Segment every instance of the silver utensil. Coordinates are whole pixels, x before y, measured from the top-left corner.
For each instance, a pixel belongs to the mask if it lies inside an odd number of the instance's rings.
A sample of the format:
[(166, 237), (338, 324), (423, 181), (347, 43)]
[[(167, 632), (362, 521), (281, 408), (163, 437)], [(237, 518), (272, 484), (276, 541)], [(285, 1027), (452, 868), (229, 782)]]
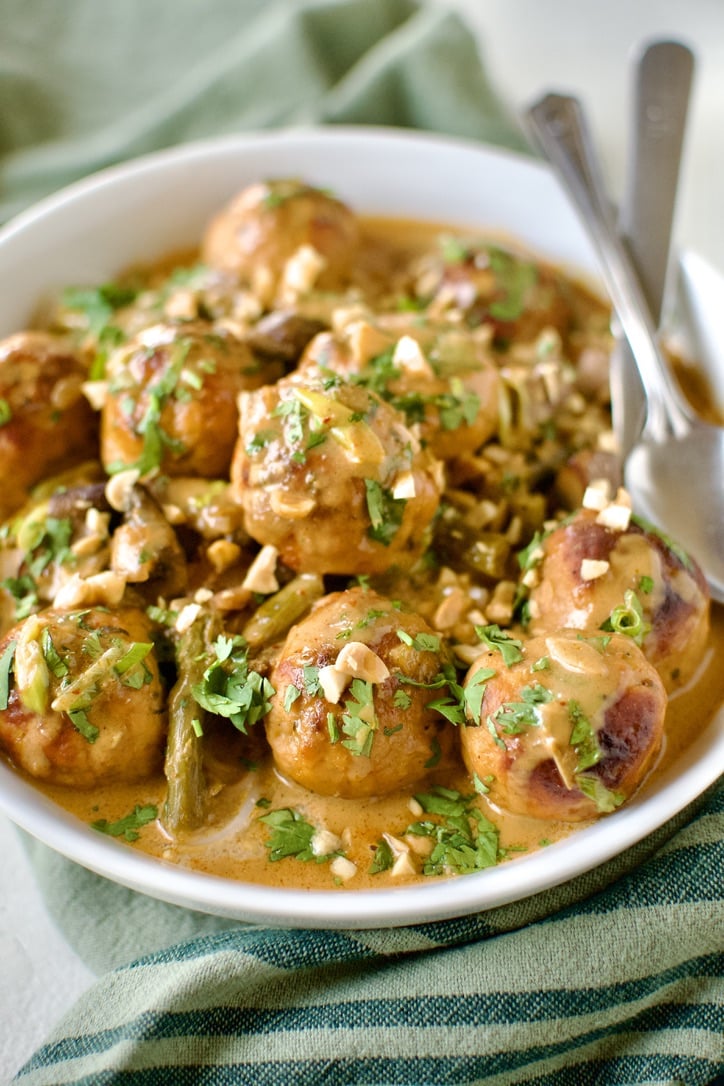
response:
[(624, 478), (636, 512), (673, 538), (701, 564), (713, 597), (724, 602), (724, 429), (701, 421), (687, 402), (659, 348), (647, 302), (627, 250), (615, 231), (597, 160), (580, 102), (570, 96), (547, 94), (527, 111), (527, 118), (534, 137), (571, 198), (597, 250), (603, 280), (634, 357), (646, 392), (646, 419), (642, 436), (626, 458)]
[[(655, 41), (641, 46), (633, 60), (632, 103), (627, 156), (627, 170), (618, 218), (618, 232), (623, 239), (639, 279), (654, 325), (660, 325), (669, 269), (670, 246), (686, 121), (694, 67), (694, 56), (689, 48), (677, 41)], [(611, 361), (611, 390), (613, 425), (621, 452), (625, 457), (641, 435), (645, 423), (646, 397), (626, 336), (619, 330)]]

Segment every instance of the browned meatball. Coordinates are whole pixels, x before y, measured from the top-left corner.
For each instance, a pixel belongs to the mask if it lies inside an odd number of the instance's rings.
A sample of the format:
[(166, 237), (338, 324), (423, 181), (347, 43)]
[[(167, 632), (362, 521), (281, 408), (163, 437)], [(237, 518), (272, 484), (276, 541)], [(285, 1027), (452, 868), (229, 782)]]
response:
[(51, 470), (58, 471), (94, 455), (97, 442), (97, 426), (93, 412), (82, 393), (82, 385), (87, 376), (85, 366), (60, 339), (44, 332), (20, 332), (0, 342), (0, 472), (3, 482), (0, 498), (0, 519), (4, 519), (23, 504), (30, 488)]
[(530, 592), (531, 634), (564, 626), (591, 631), (613, 624), (613, 629), (625, 626), (660, 673), (668, 691), (686, 682), (700, 665), (709, 630), (709, 597), (705, 579), (697, 564), (663, 536), (633, 518), (625, 529), (608, 527), (594, 510), (584, 509), (543, 539), (540, 549), (540, 561), (533, 576), (539, 580)]
[(338, 334), (323, 332), (310, 342), (301, 364), (301, 372), (331, 371), (375, 392), (401, 412), (409, 425), (417, 428), (422, 442), (430, 447), (434, 455), (444, 460), (476, 451), (495, 433), (498, 419), (500, 377), (497, 369), (470, 333), (464, 329), (445, 329), (383, 320), (377, 328), (362, 322), (354, 322)]
[(270, 304), (284, 287), (285, 276), (291, 280), (289, 261), (300, 255), (302, 266), (307, 253), (314, 267), (300, 270), (303, 280), (306, 273), (310, 276), (309, 284), (322, 289), (338, 288), (350, 275), (359, 241), (359, 228), (355, 216), (344, 204), (327, 193), (298, 181), (281, 179), (252, 185), (244, 189), (210, 223), (203, 239), (201, 255), (204, 262), (232, 275), (244, 285), (251, 288), (265, 304)]
[(470, 324), (474, 326), (484, 323), (492, 326), (497, 344), (504, 347), (509, 343), (530, 341), (546, 328), (555, 328), (564, 338), (571, 326), (571, 313), (562, 277), (546, 266), (500, 246), (454, 238), (443, 238), (439, 252), (430, 255), (423, 263), (417, 286), (418, 294), (427, 301), (433, 314), (443, 314), (451, 308), (462, 311)]
[(470, 772), (489, 783), (491, 801), (508, 810), (531, 817), (575, 822), (591, 818), (616, 808), (635, 791), (654, 762), (661, 746), (667, 697), (657, 672), (630, 638), (617, 634), (586, 638), (574, 630), (563, 630), (520, 643), (519, 659), (505, 663), (500, 652), (491, 647), (470, 668), (464, 685), (475, 726), (462, 729), (462, 752)]
[(222, 476), (228, 472), (237, 432), (238, 420), (237, 397), (241, 390), (257, 387), (279, 375), (279, 368), (262, 367), (245, 344), (222, 328), (200, 322), (184, 324), (164, 324), (148, 327), (112, 353), (108, 361), (108, 386), (102, 411), (101, 456), (106, 469), (114, 472), (120, 467), (137, 467), (143, 476), (157, 468), (170, 475)]
[(428, 704), (444, 693), (444, 659), (437, 636), (419, 615), (400, 611), (387, 599), (359, 587), (327, 596), (290, 632), (271, 678), (276, 694), (265, 723), (276, 766), (283, 775), (319, 794), (353, 798), (384, 794), (413, 787), (425, 779), (442, 759), (448, 759), (456, 742), (455, 727)]
[(13, 676), (5, 708), (0, 713), (0, 743), (12, 760), (31, 776), (56, 784), (86, 789), (110, 781), (132, 781), (149, 775), (160, 767), (166, 726), (163, 691), (147, 616), (139, 609), (125, 607), (113, 613), (102, 608), (77, 611), (48, 610), (30, 617), (10, 631), (0, 643), (0, 654), (6, 666), (13, 651)]
[(339, 382), (310, 382), (293, 376), (240, 398), (240, 434), (232, 466), (232, 490), (244, 508), (246, 532), (260, 543), (276, 547), (285, 565), (301, 572), (352, 574), (381, 572), (393, 565), (408, 566), (425, 550), (428, 530), (437, 508), (442, 484), (440, 465), (416, 440), (399, 412), (366, 389)]

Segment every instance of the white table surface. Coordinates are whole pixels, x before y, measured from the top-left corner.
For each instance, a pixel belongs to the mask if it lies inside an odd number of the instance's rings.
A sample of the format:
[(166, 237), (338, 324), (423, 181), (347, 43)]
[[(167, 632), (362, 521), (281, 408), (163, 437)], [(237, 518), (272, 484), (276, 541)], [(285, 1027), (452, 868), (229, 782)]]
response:
[[(695, 249), (724, 272), (724, 3), (714, 0), (608, 0), (608, 4), (580, 0), (454, 0), (479, 33), (483, 55), (494, 83), (514, 108), (520, 108), (548, 89), (581, 96), (605, 161), (607, 177), (614, 197), (620, 191), (626, 145), (628, 84), (627, 61), (633, 49), (645, 39), (676, 37), (693, 47), (698, 62), (675, 233), (677, 244)], [(37, 891), (31, 869), (15, 828), (0, 814), (0, 1083), (8, 1080), (94, 978), (56, 930)]]

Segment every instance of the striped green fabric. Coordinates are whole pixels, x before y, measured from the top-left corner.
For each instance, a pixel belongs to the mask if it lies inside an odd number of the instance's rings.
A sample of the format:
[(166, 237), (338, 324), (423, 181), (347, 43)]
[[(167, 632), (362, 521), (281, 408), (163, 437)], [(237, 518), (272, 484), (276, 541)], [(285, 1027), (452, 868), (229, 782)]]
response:
[[(321, 1084), (463, 1084), (553, 1086), (628, 1084), (705, 1086), (724, 1070), (724, 910), (721, 905), (724, 864), (724, 787), (719, 787), (628, 856), (535, 899), (466, 918), (394, 930), (348, 932), (233, 927), (165, 948), (104, 975), (16, 1077), (21, 1086), (121, 1083), (137, 1086), (250, 1083), (260, 1086)], [(592, 878), (609, 884), (585, 897)]]
[[(365, 932), (285, 930), (249, 927), (156, 902), (99, 878), (31, 841), (27, 844), (52, 917), (100, 978), (13, 1080), (23, 1086), (130, 1084), (137, 1086), (363, 1084), (528, 1086), (705, 1086), (724, 1068), (724, 788), (720, 787), (624, 855), (553, 890), (485, 913), (429, 925)], [(432, 0), (420, 6), (409, 0), (148, 0), (101, 6), (94, 0), (0, 0), (4, 16), (0, 76), (4, 98), (2, 219), (57, 187), (109, 163), (188, 139), (253, 128), (317, 121), (408, 125), (522, 147), (526, 141), (489, 84), (474, 38), (458, 16)]]

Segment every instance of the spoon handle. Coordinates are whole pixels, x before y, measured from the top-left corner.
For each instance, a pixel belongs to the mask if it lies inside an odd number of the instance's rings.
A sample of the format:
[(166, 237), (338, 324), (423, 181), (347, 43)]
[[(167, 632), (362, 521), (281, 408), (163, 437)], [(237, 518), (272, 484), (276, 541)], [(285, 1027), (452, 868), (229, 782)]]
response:
[(670, 433), (681, 436), (694, 426), (694, 418), (658, 348), (656, 333), (644, 294), (627, 251), (616, 233), (610, 207), (581, 105), (575, 98), (553, 93), (545, 96), (532, 106), (527, 114), (532, 133), (569, 194), (598, 252), (604, 282), (638, 367), (647, 395), (647, 413), (646, 432), (653, 440), (664, 441)]
[[(688, 47), (677, 41), (662, 40), (646, 43), (635, 52), (632, 65), (631, 116), (628, 138), (627, 168), (618, 220), (618, 232), (623, 239), (637, 273), (654, 325), (660, 324), (669, 271), (671, 238), (685, 129), (694, 67), (694, 55)], [(645, 421), (645, 393), (625, 336), (619, 333), (611, 361), (611, 391), (613, 424), (624, 457), (640, 437)]]
[(695, 60), (690, 49), (677, 41), (657, 41), (644, 46), (636, 62), (633, 92), (633, 123), (629, 134), (628, 171), (619, 214), (619, 232), (625, 240), (655, 324), (660, 321), (668, 271), (671, 230), (674, 216), (682, 150)]

